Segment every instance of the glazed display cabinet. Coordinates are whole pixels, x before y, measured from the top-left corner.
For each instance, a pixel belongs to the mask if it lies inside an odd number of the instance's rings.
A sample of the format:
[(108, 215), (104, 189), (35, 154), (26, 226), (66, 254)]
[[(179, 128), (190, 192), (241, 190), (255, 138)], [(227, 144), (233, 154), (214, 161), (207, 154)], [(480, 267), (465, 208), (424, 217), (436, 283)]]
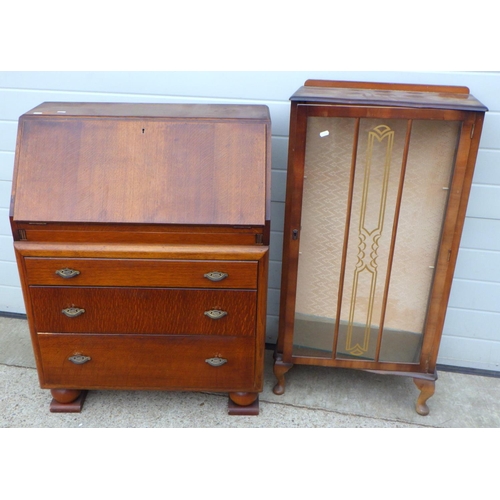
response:
[(461, 87), (380, 84), (310, 80), (291, 97), (290, 135), (285, 220), (279, 336), (275, 355), (276, 395), (285, 392), (285, 374), (295, 364), (303, 364), (356, 369), (411, 376), (420, 391), (415, 407), (422, 416), (429, 412), (427, 400), (434, 393), (438, 352), (486, 107)]
[(44, 103), (20, 117), (12, 194), (11, 221), (15, 248), (41, 388), (52, 390), (51, 412), (80, 411), (88, 389), (208, 391), (228, 393), (230, 414), (258, 414), (258, 393), (262, 392), (270, 218), (270, 120), (267, 106), (254, 106), (93, 103)]

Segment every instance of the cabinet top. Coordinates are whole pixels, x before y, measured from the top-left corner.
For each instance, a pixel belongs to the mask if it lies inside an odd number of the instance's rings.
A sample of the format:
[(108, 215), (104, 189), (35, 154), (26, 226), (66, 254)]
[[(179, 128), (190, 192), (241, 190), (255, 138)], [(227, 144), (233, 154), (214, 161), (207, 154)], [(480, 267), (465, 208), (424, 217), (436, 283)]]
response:
[(340, 104), (351, 105), (391, 106), (400, 107), (441, 109), (485, 112), (489, 109), (470, 94), (468, 88), (464, 87), (403, 84), (395, 84), (360, 82), (348, 82), (317, 80), (308, 80), (303, 87), (299, 88), (289, 99), (293, 102)]
[(45, 102), (27, 112), (23, 116), (30, 115), (55, 116), (104, 117), (139, 118), (144, 117), (151, 118), (218, 119), (230, 119), (269, 120), (269, 108), (264, 105), (238, 105), (216, 104), (189, 104), (153, 103), (114, 103), (108, 102), (104, 103), (88, 102)]

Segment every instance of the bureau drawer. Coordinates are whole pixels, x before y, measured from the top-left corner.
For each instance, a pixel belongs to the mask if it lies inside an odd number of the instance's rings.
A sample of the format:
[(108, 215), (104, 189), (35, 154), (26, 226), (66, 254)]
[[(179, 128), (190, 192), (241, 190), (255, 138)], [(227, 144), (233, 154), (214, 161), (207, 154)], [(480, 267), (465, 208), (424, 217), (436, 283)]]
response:
[[(154, 389), (248, 391), (262, 390), (255, 386), (255, 340), (250, 338), (180, 336), (174, 337), (163, 336), (115, 335), (72, 335), (38, 334), (43, 374), (42, 387), (59, 387), (81, 389)], [(82, 364), (76, 364), (68, 359), (74, 355), (91, 358)], [(206, 360), (217, 358), (227, 361), (219, 366), (211, 366)]]
[(79, 333), (123, 333), (211, 335), (253, 336), (255, 331), (256, 306), (257, 292), (252, 290), (207, 290), (144, 288), (117, 288), (53, 287), (30, 287), (35, 327), (38, 332)]
[(95, 259), (61, 258), (45, 258), (25, 257), (27, 281), (31, 285), (94, 286), (174, 287), (212, 288), (244, 288), (255, 289), (257, 285), (257, 269), (258, 265), (256, 261), (225, 261), (142, 259)]

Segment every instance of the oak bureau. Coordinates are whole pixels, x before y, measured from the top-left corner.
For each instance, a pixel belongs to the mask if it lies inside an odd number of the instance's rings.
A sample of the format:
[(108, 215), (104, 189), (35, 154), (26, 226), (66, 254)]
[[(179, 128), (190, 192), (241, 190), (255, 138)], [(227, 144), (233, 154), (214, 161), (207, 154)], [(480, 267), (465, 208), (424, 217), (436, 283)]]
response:
[(270, 120), (267, 106), (231, 105), (85, 103), (44, 103), (19, 118), (19, 123), (10, 216), (17, 259), (41, 387), (52, 390), (51, 412), (80, 411), (88, 389), (164, 390), (228, 392), (230, 414), (258, 414), (258, 394), (262, 390), (270, 219)]

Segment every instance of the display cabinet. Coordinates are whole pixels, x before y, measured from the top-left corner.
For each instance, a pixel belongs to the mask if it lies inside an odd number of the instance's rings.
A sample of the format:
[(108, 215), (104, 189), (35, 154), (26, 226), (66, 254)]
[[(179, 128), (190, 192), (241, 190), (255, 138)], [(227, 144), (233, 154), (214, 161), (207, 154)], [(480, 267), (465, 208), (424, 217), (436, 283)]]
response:
[(420, 391), (416, 405), (417, 413), (428, 414), (427, 400), (434, 394), (438, 352), (486, 107), (461, 87), (310, 80), (291, 97), (291, 108), (279, 334), (275, 355), (276, 395), (285, 391), (285, 374), (295, 364), (349, 368), (411, 376)]
[(41, 387), (52, 390), (51, 412), (80, 411), (88, 389), (139, 389), (228, 392), (230, 414), (258, 414), (258, 394), (262, 391), (265, 338), (268, 250), (270, 227), (270, 120), (267, 106), (254, 106), (91, 103), (44, 103), (20, 117), (12, 195), (11, 220), (16, 254)]

